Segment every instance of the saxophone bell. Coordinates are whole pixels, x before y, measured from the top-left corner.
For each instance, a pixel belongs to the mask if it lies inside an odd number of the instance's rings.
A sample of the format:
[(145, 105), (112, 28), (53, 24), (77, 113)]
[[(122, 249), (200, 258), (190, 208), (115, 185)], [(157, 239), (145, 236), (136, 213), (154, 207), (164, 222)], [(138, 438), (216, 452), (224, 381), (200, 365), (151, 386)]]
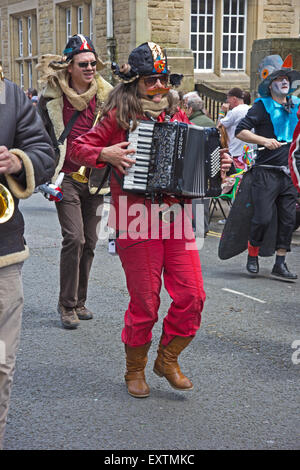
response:
[(88, 181), (88, 178), (85, 176), (86, 168), (87, 167), (83, 166), (82, 167), (81, 166), (77, 172), (72, 172), (71, 175), (74, 180), (78, 182), (85, 183), (89, 182)]
[[(83, 183), (88, 183), (88, 176), (87, 178), (85, 174), (86, 172), (86, 168), (85, 166), (81, 166), (77, 172), (73, 172), (72, 171), (71, 176), (75, 181)], [(101, 111), (99, 111), (96, 116), (94, 120), (92, 128), (93, 126), (94, 128), (97, 124), (99, 120), (101, 115)]]
[(13, 215), (14, 211), (14, 207), (15, 207), (13, 198), (10, 192), (4, 185), (0, 184), (0, 224), (3, 223), (7, 222)]

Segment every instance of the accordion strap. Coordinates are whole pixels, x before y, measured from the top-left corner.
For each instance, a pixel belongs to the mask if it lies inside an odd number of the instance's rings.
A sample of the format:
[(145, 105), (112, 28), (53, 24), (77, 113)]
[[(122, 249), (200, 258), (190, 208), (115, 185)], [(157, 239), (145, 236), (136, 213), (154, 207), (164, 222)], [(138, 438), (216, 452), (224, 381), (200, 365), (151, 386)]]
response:
[(113, 166), (111, 166), (111, 170), (117, 181), (121, 187), (122, 189), (123, 181), (124, 176), (122, 177), (118, 174)]
[(75, 122), (79, 116), (80, 112), (81, 111), (76, 110), (68, 122), (64, 130), (60, 136), (57, 141), (58, 142), (61, 146), (69, 134)]

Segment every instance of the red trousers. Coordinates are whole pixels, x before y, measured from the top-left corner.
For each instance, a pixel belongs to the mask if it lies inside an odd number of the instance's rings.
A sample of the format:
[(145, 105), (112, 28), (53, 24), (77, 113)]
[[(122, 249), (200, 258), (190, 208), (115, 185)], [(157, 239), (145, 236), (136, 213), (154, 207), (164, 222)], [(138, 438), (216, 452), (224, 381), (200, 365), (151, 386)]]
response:
[[(171, 229), (170, 237), (166, 239), (130, 240), (117, 239), (118, 252), (126, 277), (127, 286), (130, 297), (130, 301), (124, 317), (125, 324), (122, 333), (122, 341), (130, 347), (135, 347), (143, 345), (151, 341), (152, 335), (152, 329), (158, 318), (158, 312), (160, 305), (160, 294), (163, 274), (164, 284), (172, 300), (170, 307), (163, 321), (163, 345), (165, 346), (176, 336), (186, 337), (195, 335), (200, 326), (202, 311), (205, 299), (200, 261), (195, 240), (186, 240), (183, 234), (182, 239), (176, 239)], [(186, 250), (188, 241), (189, 248), (195, 248)]]

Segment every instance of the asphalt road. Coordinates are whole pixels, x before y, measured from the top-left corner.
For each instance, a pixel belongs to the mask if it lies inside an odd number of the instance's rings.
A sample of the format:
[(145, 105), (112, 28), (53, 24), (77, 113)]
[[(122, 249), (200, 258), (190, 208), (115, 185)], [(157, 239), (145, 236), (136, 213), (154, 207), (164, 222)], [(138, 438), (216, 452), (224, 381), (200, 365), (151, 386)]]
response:
[[(54, 205), (37, 194), (21, 204), (26, 223), (26, 238), (32, 254), (23, 267), (25, 302), (22, 332), (5, 441), (5, 449), (44, 449), (145, 450), (182, 450), (269, 449), (300, 449), (299, 409), (299, 379), (300, 365), (299, 282), (292, 284), (271, 279), (269, 275), (273, 261), (270, 257), (261, 260), (261, 275), (255, 279), (249, 278), (245, 271), (246, 253), (227, 261), (222, 261), (217, 258), (218, 235), (208, 234), (200, 253), (207, 297), (201, 327), (196, 337), (180, 358), (181, 369), (193, 380), (194, 390), (190, 392), (177, 392), (151, 371), (160, 335), (162, 318), (169, 305), (168, 295), (163, 290), (159, 322), (155, 325), (146, 373), (151, 392), (150, 398), (138, 400), (128, 395), (124, 382), (124, 347), (120, 339), (124, 312), (127, 306), (128, 298), (123, 272), (118, 258), (108, 254), (106, 241), (98, 243), (90, 281), (88, 307), (95, 312), (94, 320), (82, 322), (77, 330), (68, 331), (62, 328), (57, 311), (59, 257), (61, 238)], [(300, 276), (300, 246), (293, 246), (293, 251), (288, 256), (288, 267)], [(214, 218), (211, 228), (212, 232), (219, 232), (223, 229)]]

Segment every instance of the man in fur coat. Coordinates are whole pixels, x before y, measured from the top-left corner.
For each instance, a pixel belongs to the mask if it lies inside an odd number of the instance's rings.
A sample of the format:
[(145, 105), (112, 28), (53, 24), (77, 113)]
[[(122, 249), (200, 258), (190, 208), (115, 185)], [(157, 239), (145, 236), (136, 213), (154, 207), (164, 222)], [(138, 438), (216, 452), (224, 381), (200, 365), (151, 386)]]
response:
[(8, 411), (16, 358), (21, 328), (23, 304), (23, 290), (21, 272), (23, 262), (29, 257), (29, 251), (24, 238), (24, 220), (19, 208), (19, 200), (27, 198), (33, 194), (35, 187), (47, 182), (53, 176), (55, 165), (54, 154), (50, 140), (35, 109), (24, 93), (18, 86), (2, 77), (0, 81), (0, 223), (0, 449), (2, 449), (5, 428)]
[[(43, 55), (38, 67), (42, 75), (41, 84), (44, 85), (38, 107), (46, 128), (56, 149), (57, 157), (56, 170), (53, 179), (54, 182), (60, 173), (65, 173), (62, 185), (63, 197), (62, 201), (56, 203), (57, 211), (63, 237), (60, 264), (60, 289), (58, 305), (58, 309), (63, 327), (69, 329), (77, 328), (81, 320), (90, 320), (94, 315), (85, 306), (87, 294), (89, 276), (97, 240), (97, 226), (100, 221), (103, 202), (103, 196), (92, 194), (91, 186), (85, 182), (76, 181), (73, 177), (80, 167), (72, 162), (71, 147), (73, 140), (93, 127), (95, 119), (99, 112), (112, 87), (95, 71), (105, 67), (98, 56), (90, 39), (78, 33), (70, 38), (63, 53), (63, 58), (56, 56)], [(76, 119), (63, 143), (61, 136), (67, 125), (76, 111), (78, 111)], [(85, 175), (89, 179), (89, 169)]]

